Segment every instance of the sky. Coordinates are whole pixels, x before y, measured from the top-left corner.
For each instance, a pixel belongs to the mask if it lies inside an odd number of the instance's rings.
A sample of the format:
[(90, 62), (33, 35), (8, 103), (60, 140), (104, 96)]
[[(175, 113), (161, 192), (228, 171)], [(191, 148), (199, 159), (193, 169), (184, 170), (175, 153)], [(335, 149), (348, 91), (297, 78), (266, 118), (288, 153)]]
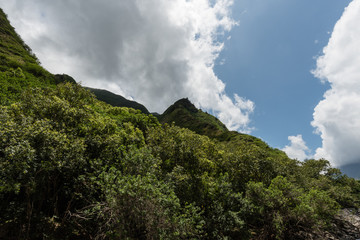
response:
[(218, 117), (229, 129), (251, 134), (262, 139), (271, 146), (284, 150), (290, 157), (302, 160), (309, 158), (326, 158), (336, 167), (360, 164), (360, 107), (360, 66), (360, 0), (169, 0), (79, 0), (75, 1), (19, 0), (0, 0), (0, 6), (7, 14), (13, 26), (38, 57), (44, 67), (53, 73), (65, 73), (73, 76), (81, 85), (106, 89), (144, 104), (150, 111), (161, 113), (176, 100), (187, 97), (198, 107)]

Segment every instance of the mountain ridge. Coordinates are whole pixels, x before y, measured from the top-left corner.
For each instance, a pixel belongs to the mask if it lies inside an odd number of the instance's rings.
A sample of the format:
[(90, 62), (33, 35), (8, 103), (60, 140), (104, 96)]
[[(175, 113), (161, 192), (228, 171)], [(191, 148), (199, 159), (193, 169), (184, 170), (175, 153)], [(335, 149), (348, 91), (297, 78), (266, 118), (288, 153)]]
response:
[(141, 111), (142, 113), (146, 114), (150, 114), (146, 107), (143, 105), (135, 101), (129, 100), (122, 96), (111, 92), (111, 91), (106, 90), (102, 89), (98, 89), (87, 87), (84, 88), (87, 89), (94, 94), (98, 99), (107, 103), (115, 107), (127, 107), (137, 109)]

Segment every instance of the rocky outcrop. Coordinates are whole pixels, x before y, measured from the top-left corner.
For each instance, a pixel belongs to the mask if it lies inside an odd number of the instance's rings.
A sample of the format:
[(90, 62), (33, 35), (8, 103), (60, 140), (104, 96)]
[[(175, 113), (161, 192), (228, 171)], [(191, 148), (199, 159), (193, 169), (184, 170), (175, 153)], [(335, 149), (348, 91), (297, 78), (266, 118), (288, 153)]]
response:
[(360, 209), (342, 209), (336, 217), (333, 226), (334, 228), (332, 232), (332, 235), (329, 239), (353, 240), (360, 240)]
[(316, 240), (360, 240), (360, 209), (342, 209), (337, 215), (334, 220), (329, 227), (327, 231), (323, 232), (319, 231), (315, 231), (311, 233), (307, 232), (300, 232), (297, 239)]

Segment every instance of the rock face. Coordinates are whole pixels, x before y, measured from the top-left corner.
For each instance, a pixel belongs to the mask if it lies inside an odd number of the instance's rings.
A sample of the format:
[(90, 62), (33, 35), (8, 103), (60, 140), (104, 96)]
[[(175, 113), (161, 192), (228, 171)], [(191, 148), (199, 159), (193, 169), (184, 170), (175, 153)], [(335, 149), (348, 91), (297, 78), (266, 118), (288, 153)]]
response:
[(325, 232), (321, 232), (315, 231), (311, 233), (300, 232), (297, 239), (316, 240), (360, 240), (360, 209), (342, 209), (338, 214), (333, 222), (329, 228), (329, 230)]
[(359, 239), (360, 240), (360, 209), (344, 209), (339, 212), (339, 213), (335, 220), (334, 233), (333, 238), (328, 238), (331, 239), (357, 240)]

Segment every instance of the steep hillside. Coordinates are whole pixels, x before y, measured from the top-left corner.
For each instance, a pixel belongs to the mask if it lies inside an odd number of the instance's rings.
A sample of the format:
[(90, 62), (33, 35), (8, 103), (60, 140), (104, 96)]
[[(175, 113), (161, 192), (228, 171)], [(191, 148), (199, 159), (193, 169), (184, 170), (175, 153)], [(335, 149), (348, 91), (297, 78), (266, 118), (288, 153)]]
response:
[[(43, 68), (35, 55), (30, 48), (15, 31), (8, 20), (6, 15), (1, 8), (0, 11), (0, 91), (0, 104), (8, 104), (18, 100), (23, 91), (31, 87), (53, 87), (57, 84), (66, 82), (77, 83), (71, 76), (64, 74), (59, 74), (53, 75)], [(94, 89), (90, 89), (97, 97), (98, 99), (115, 106), (121, 106), (133, 108), (141, 110), (144, 113), (149, 113), (147, 109), (142, 105), (119, 96), (104, 90)]]
[(58, 83), (63, 82), (62, 78), (57, 78), (42, 67), (36, 57), (32, 52), (29, 46), (24, 43), (24, 42), (11, 25), (2, 9), (0, 9), (0, 104), (8, 104), (18, 100), (22, 92), (30, 87), (47, 87), (54, 86)]
[(24, 43), (24, 42), (11, 25), (2, 9), (0, 9), (0, 67), (0, 71), (6, 71), (10, 69), (14, 69), (21, 68), (23, 72), (27, 72), (32, 74), (38, 77), (49, 77), (52, 75), (41, 67), (38, 60), (31, 50), (29, 46)]
[(176, 126), (177, 126), (189, 129), (199, 134), (204, 135), (211, 137), (216, 137), (221, 135), (228, 131), (225, 125), (215, 117), (196, 108), (189, 100), (184, 98), (179, 100), (169, 107), (163, 114), (158, 116), (159, 121), (164, 124), (165, 123), (171, 124), (174, 122)]
[(285, 153), (279, 150), (271, 148), (264, 142), (260, 139), (253, 136), (247, 134), (243, 134), (235, 131), (229, 131), (223, 123), (215, 117), (198, 109), (187, 99), (180, 99), (172, 105), (161, 115), (157, 116), (161, 124), (170, 124), (174, 123), (178, 127), (186, 128), (197, 133), (197, 134), (204, 135), (222, 142), (236, 146), (247, 145), (253, 145), (258, 147), (264, 150), (269, 151), (276, 155), (286, 156)]
[[(3, 21), (4, 33), (1, 37), (11, 39), (4, 42), (0, 78), (0, 239), (19, 240), (46, 239), (201, 239), (249, 239), (253, 240), (304, 239), (358, 239), (360, 231), (356, 222), (358, 211), (352, 210), (338, 211), (344, 208), (360, 208), (360, 183), (336, 170), (325, 160), (310, 160), (303, 162), (288, 158), (282, 151), (270, 148), (266, 143), (252, 136), (229, 131), (219, 120), (197, 109), (186, 98), (177, 102), (164, 113), (161, 120), (169, 123), (181, 119), (176, 123), (184, 127), (167, 124), (161, 125), (155, 116), (128, 107), (115, 107), (98, 100), (93, 93), (77, 84), (67, 75), (53, 75), (43, 70), (38, 74), (27, 69), (29, 63), (42, 70), (29, 50), (20, 40), (7, 21)], [(63, 80), (67, 83), (55, 85)]]

